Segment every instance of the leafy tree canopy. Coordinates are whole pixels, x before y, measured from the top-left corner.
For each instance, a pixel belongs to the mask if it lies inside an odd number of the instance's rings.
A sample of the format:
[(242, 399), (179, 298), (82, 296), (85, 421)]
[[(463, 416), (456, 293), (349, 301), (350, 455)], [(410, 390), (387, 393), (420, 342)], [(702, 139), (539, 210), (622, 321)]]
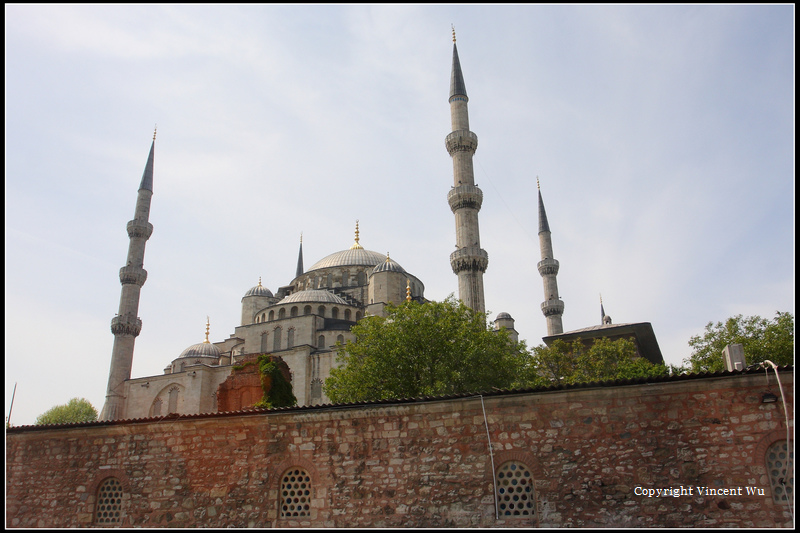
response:
[(557, 339), (551, 346), (540, 345), (533, 349), (533, 364), (535, 371), (534, 385), (541, 386), (556, 384), (571, 384), (611, 380), (644, 378), (668, 375), (668, 368), (663, 365), (656, 365), (645, 359), (637, 356), (635, 344), (629, 339), (619, 339), (612, 341), (606, 338), (600, 338), (587, 347), (579, 339), (569, 343)]
[(758, 316), (744, 317), (740, 314), (729, 318), (724, 322), (708, 323), (703, 334), (691, 337), (688, 341), (693, 353), (683, 362), (691, 372), (711, 372), (725, 370), (722, 352), (726, 344), (742, 344), (747, 365), (751, 365), (770, 360), (778, 365), (790, 365), (794, 363), (794, 346), (793, 342), (794, 326), (794, 318), (790, 312), (777, 312), (775, 318), (771, 320)]
[(325, 391), (333, 402), (350, 402), (486, 391), (495, 388), (504, 389), (527, 385), (532, 374), (531, 360), (523, 342), (513, 342), (505, 329), (494, 331), (487, 326), (486, 315), (473, 311), (451, 295), (444, 302), (406, 302), (398, 306), (387, 306), (387, 317), (367, 316), (351, 329), (357, 339), (341, 346), (337, 360), (342, 364), (333, 369), (325, 384)]
[(98, 416), (97, 410), (93, 407), (89, 401), (83, 398), (71, 398), (67, 404), (55, 406), (39, 416), (36, 420), (36, 425), (76, 423), (95, 421)]

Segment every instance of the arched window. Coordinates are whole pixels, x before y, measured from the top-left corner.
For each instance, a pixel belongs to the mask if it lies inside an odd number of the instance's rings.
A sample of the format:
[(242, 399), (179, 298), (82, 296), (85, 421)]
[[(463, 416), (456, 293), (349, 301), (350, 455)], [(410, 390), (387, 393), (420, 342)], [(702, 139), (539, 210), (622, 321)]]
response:
[(273, 351), (277, 351), (281, 349), (281, 340), (282, 330), (280, 327), (276, 327), (274, 331), (273, 346)]
[(287, 333), (287, 348), (291, 348), (294, 346), (294, 342), (295, 328), (290, 328)]
[(362, 313), (359, 311), (357, 311), (355, 316), (355, 320), (357, 321), (361, 320), (362, 316)]
[(176, 413), (178, 408), (178, 404), (179, 388), (176, 386), (174, 386), (168, 390), (168, 414)]
[(268, 317), (269, 321), (273, 321), (274, 319), (274, 310), (271, 310), (269, 313)]
[(94, 517), (94, 523), (98, 525), (109, 526), (119, 525), (122, 520), (122, 504), (123, 488), (121, 482), (117, 479), (113, 477), (109, 477), (102, 482), (97, 490)]
[(533, 477), (530, 471), (523, 463), (513, 461), (503, 464), (497, 472), (498, 509), (500, 517), (531, 516), (535, 513), (535, 505)]
[(291, 317), (295, 317), (298, 316), (298, 308), (297, 306), (293, 306), (291, 309), (290, 315)]
[(286, 310), (285, 308), (281, 308), (278, 315), (279, 319), (281, 319), (285, 318), (286, 314)]
[(347, 270), (343, 270), (342, 273), (342, 280), (341, 284), (343, 288), (349, 286), (349, 273)]
[(264, 322), (266, 319), (266, 315), (267, 314), (263, 313), (261, 315), (261, 322)]
[(344, 345), (344, 336), (341, 334), (340, 333), (337, 337), (337, 342), (343, 345)]
[(338, 319), (339, 309), (335, 307), (333, 307), (331, 313), (331, 318), (336, 319)]
[(311, 391), (311, 400), (312, 404), (321, 401), (322, 397), (322, 391), (323, 383), (321, 379), (316, 378), (311, 381), (310, 393)]
[(297, 467), (291, 469), (285, 473), (281, 480), (280, 514), (280, 518), (297, 518), (310, 516), (311, 492), (311, 479), (307, 472), (301, 468)]
[(155, 417), (161, 416), (162, 412), (162, 408), (163, 402), (160, 398), (156, 398), (153, 403), (152, 408), (152, 416)]
[(780, 504), (788, 505), (793, 499), (794, 476), (793, 475), (794, 470), (793, 451), (788, 449), (786, 440), (774, 442), (768, 449), (766, 453), (766, 464), (769, 475), (770, 483), (774, 502)]
[(319, 335), (318, 340), (318, 348), (320, 349), (324, 349), (325, 347), (325, 336), (323, 335)]
[(310, 315), (312, 312), (312, 308), (310, 305), (306, 305), (304, 308), (304, 315)]
[(334, 274), (330, 273), (328, 274), (327, 275), (327, 287), (330, 288), (333, 286), (333, 275)]
[(359, 271), (357, 275), (357, 285), (360, 286), (366, 285), (366, 273), (362, 271)]
[(261, 344), (260, 351), (265, 354), (268, 350), (268, 332), (263, 332), (261, 335)]
[(322, 306), (322, 305), (318, 307), (318, 313), (319, 315), (324, 317), (325, 315), (325, 306)]
[(345, 320), (350, 321), (351, 319), (351, 312), (349, 309), (345, 309), (344, 314), (344, 318)]

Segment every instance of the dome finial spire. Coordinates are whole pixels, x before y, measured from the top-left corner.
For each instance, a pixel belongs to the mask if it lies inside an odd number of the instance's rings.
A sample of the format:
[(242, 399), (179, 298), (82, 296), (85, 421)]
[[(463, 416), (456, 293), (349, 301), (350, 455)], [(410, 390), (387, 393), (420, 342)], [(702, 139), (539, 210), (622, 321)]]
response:
[(360, 221), (356, 220), (355, 237), (355, 243), (349, 248), (352, 249), (363, 249), (359, 242), (359, 222)]
[(406, 301), (411, 301), (412, 299), (411, 294), (410, 281), (407, 277), (406, 297)]
[(153, 140), (154, 142), (156, 139), (157, 127), (157, 123), (154, 127), (154, 131)]
[(207, 320), (205, 338), (204, 343), (207, 344), (211, 343), (210, 342), (209, 340), (210, 320), (208, 316), (207, 315)]
[(452, 33), (453, 42), (456, 43), (456, 35), (454, 27), (453, 23), (452, 25), (451, 23)]
[(537, 183), (537, 189), (540, 190), (539, 176), (538, 178), (538, 176), (536, 177)]

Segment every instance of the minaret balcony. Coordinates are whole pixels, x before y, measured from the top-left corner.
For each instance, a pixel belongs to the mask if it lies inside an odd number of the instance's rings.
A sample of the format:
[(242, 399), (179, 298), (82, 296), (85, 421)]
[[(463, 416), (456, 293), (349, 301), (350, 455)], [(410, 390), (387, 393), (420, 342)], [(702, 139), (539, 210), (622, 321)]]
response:
[(546, 301), (541, 304), (541, 309), (545, 317), (556, 315), (561, 316), (564, 310), (564, 303), (559, 299), (554, 299)]
[(133, 317), (116, 315), (111, 322), (111, 330), (114, 335), (121, 335), (138, 336), (141, 330), (142, 322), (139, 318)]
[(466, 271), (472, 271), (485, 272), (488, 266), (488, 253), (484, 250), (477, 246), (470, 246), (461, 248), (457, 250), (450, 255), (450, 261), (452, 269), (455, 274)]
[(468, 130), (456, 130), (447, 135), (445, 140), (448, 153), (452, 156), (457, 152), (469, 152), (473, 154), (476, 150), (478, 145), (478, 139), (476, 134)]
[(483, 193), (477, 186), (471, 185), (461, 185), (450, 190), (447, 197), (450, 207), (453, 213), (462, 208), (470, 208), (480, 210), (483, 199)]
[(147, 221), (135, 219), (128, 222), (127, 227), (129, 238), (140, 238), (149, 239), (153, 231), (153, 225)]
[(538, 263), (537, 266), (539, 272), (541, 276), (550, 275), (554, 275), (558, 274), (559, 268), (559, 263), (557, 260), (550, 258), (546, 258)]
[(120, 269), (119, 275), (121, 284), (134, 284), (139, 286), (143, 286), (147, 278), (147, 271), (141, 267), (129, 266), (125, 266)]

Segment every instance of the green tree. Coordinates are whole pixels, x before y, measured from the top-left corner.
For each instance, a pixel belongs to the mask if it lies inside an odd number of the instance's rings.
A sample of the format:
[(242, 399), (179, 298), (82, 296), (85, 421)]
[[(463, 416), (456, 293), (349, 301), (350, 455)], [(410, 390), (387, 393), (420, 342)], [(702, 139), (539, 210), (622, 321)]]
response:
[(67, 404), (55, 406), (37, 417), (35, 425), (76, 423), (93, 421), (97, 420), (98, 415), (97, 411), (88, 400), (81, 398), (71, 398)]
[(667, 375), (669, 371), (665, 365), (656, 365), (645, 359), (637, 356), (635, 344), (629, 339), (619, 339), (612, 341), (606, 338), (600, 338), (587, 347), (579, 339), (569, 343), (557, 339), (551, 346), (540, 345), (533, 349), (533, 361), (536, 377), (533, 383), (539, 387), (556, 383), (571, 384), (626, 379), (646, 378)]
[(495, 388), (503, 389), (526, 385), (532, 370), (530, 357), (523, 342), (512, 342), (504, 328), (496, 332), (487, 326), (486, 315), (473, 311), (451, 296), (442, 302), (406, 302), (399, 306), (387, 306), (387, 317), (367, 316), (351, 329), (357, 339), (339, 347), (338, 368), (333, 369), (325, 384), (325, 390), (332, 402), (349, 402), (485, 391)]
[(727, 344), (742, 344), (747, 365), (751, 365), (770, 360), (778, 365), (790, 365), (794, 363), (794, 318), (790, 312), (776, 312), (775, 318), (771, 320), (756, 316), (744, 317), (740, 314), (729, 318), (725, 322), (707, 323), (704, 334), (691, 337), (689, 341), (692, 352), (683, 364), (692, 372), (711, 372), (725, 370), (722, 352)]

